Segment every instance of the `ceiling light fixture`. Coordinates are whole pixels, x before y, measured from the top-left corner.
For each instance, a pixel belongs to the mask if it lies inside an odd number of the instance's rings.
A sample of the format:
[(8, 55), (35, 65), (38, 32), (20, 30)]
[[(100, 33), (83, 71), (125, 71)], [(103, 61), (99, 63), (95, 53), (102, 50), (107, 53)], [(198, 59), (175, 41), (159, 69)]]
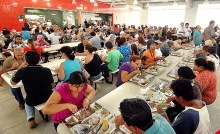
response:
[(148, 3), (147, 2), (146, 7), (150, 7), (150, 4)]
[(128, 3), (126, 6), (127, 10), (129, 7)]
[(205, 5), (209, 4), (209, 1), (207, 0), (205, 0), (203, 4)]
[(98, 6), (97, 3), (94, 3), (94, 6), (97, 7)]
[(134, 0), (133, 4), (137, 5), (137, 0)]
[(51, 0), (45, 0), (43, 1), (49, 2)]
[(32, 0), (32, 2), (38, 2), (36, 0)]
[(51, 15), (55, 15), (57, 14), (53, 14)]
[(72, 0), (72, 4), (76, 4), (76, 1), (74, 0)]
[(51, 5), (48, 1), (47, 6), (49, 6), (50, 8)]
[(83, 4), (80, 4), (81, 7), (83, 7)]
[(96, 2), (94, 0), (90, 0), (90, 2)]

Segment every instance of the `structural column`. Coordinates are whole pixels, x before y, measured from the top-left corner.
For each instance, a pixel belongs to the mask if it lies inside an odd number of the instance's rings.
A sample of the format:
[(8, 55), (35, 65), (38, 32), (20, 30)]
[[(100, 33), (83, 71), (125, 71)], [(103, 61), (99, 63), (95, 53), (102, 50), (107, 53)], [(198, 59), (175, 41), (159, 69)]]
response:
[(81, 10), (77, 10), (78, 20), (78, 26), (82, 26), (82, 21), (81, 14)]

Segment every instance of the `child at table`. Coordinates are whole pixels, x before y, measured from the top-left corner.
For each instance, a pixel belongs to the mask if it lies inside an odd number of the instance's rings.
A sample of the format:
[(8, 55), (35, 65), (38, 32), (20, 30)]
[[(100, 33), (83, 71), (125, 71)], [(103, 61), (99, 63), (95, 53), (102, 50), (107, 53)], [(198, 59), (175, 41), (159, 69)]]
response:
[(156, 65), (156, 62), (150, 63), (149, 62), (149, 58), (147, 56), (143, 56), (141, 59), (141, 64), (142, 62), (141, 67), (141, 69), (146, 69), (151, 66)]
[[(10, 58), (11, 54), (10, 52), (4, 52), (3, 54), (2, 52), (2, 58), (4, 62), (9, 56)], [(0, 70), (0, 86), (3, 86), (4, 81), (2, 77), (1, 78), (2, 72)], [(2, 64), (3, 64), (3, 63), (2, 62)]]

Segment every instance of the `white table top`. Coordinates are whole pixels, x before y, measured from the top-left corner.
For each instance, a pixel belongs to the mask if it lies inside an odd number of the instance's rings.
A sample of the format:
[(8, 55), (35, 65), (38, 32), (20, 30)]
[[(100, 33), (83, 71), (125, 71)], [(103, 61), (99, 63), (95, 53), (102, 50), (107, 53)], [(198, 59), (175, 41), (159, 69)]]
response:
[(6, 82), (10, 85), (9, 86), (14, 88), (23, 87), (23, 83), (21, 81), (15, 85), (13, 85), (10, 83), (11, 77), (6, 73), (5, 73), (1, 75), (2, 77), (5, 81)]
[(52, 45), (48, 48), (43, 48), (45, 52), (53, 51), (58, 50), (62, 47), (65, 46), (74, 47), (79, 46), (77, 45), (81, 42), (72, 42), (74, 43), (69, 43), (54, 45)]
[[(140, 86), (135, 84), (131, 82), (127, 82), (120, 86), (115, 89), (98, 100), (96, 102), (103, 106), (107, 109), (112, 113), (116, 114), (120, 114), (120, 112), (118, 110), (119, 105), (122, 100), (128, 98), (133, 98), (137, 95), (145, 94), (150, 89), (148, 88), (160, 79), (158, 78), (161, 78), (169, 80), (174, 80), (174, 78), (168, 77), (167, 74), (169, 72), (173, 69), (178, 69), (177, 65), (181, 60), (182, 62), (182, 58), (187, 55), (190, 51), (191, 50), (182, 50), (181, 48), (180, 52), (184, 52), (184, 55), (181, 57), (173, 56), (169, 56), (165, 59), (172, 62), (172, 64), (168, 67), (166, 67), (166, 71), (164, 72), (160, 75), (155, 77), (154, 80), (149, 83), (149, 85), (145, 86)], [(58, 133), (61, 134), (66, 134), (64, 133), (68, 131), (67, 129), (69, 129), (63, 125), (65, 124), (63, 124), (59, 126)]]

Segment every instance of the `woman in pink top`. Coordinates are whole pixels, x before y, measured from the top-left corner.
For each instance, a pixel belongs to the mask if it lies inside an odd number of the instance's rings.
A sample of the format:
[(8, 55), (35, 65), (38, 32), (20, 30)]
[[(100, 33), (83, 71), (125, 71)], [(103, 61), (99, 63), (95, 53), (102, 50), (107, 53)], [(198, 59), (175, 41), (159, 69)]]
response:
[[(56, 89), (52, 94), (46, 103), (43, 109), (43, 113), (46, 114), (53, 114), (52, 117), (52, 121), (53, 119), (55, 129), (57, 130), (57, 126), (62, 122), (69, 116), (78, 111), (78, 109), (85, 108), (89, 107), (89, 101), (95, 97), (96, 91), (90, 86), (86, 83), (87, 81), (86, 77), (85, 77), (81, 71), (76, 71), (72, 73), (71, 74), (68, 82), (64, 83), (56, 88)], [(87, 93), (87, 97), (85, 98), (83, 93)]]
[(46, 46), (44, 45), (49, 46), (51, 45), (45, 40), (44, 39), (42, 35), (38, 35), (37, 38), (36, 42), (35, 40), (35, 45), (40, 46)]
[(195, 73), (196, 77), (195, 80), (196, 80), (201, 84), (202, 88), (202, 101), (204, 101), (207, 105), (212, 104), (215, 100), (217, 96), (217, 92), (216, 88), (217, 84), (217, 77), (215, 71), (215, 66), (213, 62), (211, 61), (200, 58), (199, 58), (195, 60), (195, 62), (194, 67), (196, 71)]

